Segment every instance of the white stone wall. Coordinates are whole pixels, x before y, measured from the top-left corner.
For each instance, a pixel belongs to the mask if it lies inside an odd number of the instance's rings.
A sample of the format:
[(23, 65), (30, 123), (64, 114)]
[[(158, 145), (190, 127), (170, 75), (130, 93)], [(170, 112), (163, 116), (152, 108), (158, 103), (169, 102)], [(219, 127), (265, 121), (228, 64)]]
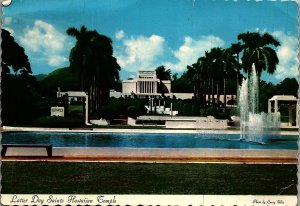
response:
[(136, 90), (136, 80), (124, 80), (122, 83), (122, 93), (129, 93), (134, 92), (134, 93), (138, 92)]
[(116, 92), (118, 91), (111, 90), (110, 93), (110, 97), (119, 98), (123, 95), (122, 94), (121, 92)]
[(183, 99), (181, 100), (188, 99), (192, 99), (194, 95), (194, 93), (171, 93), (170, 96), (171, 94), (171, 98), (175, 96), (177, 100), (178, 99)]
[(212, 118), (207, 117), (205, 118), (194, 120), (177, 119), (170, 120), (166, 120), (166, 128), (185, 128), (204, 129), (227, 129), (227, 120), (220, 120)]
[(165, 124), (166, 126), (166, 128), (196, 128), (196, 121), (194, 120), (166, 120)]

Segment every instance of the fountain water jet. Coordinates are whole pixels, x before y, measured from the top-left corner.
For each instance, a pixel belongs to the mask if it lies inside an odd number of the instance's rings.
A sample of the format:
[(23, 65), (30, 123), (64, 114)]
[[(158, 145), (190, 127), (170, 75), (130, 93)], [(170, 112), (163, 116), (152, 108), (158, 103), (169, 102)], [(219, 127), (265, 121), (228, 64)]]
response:
[(261, 143), (264, 143), (274, 136), (280, 127), (280, 113), (258, 113), (259, 94), (258, 77), (256, 73), (254, 66), (251, 72), (248, 76), (248, 78), (244, 79), (240, 88), (239, 93), (240, 122), (240, 140), (245, 141)]

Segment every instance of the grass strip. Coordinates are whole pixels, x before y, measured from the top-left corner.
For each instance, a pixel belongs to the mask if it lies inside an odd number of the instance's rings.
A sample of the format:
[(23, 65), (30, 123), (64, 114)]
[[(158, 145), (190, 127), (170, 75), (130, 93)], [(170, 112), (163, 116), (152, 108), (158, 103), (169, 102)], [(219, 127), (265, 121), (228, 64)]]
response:
[(297, 165), (289, 165), (253, 164), (249, 165), (241, 164), (190, 164), (184, 163), (180, 164), (172, 163), (158, 164), (136, 163), (119, 163), (57, 162), (33, 162), (11, 161), (4, 161), (2, 164), (2, 194), (99, 194), (205, 194), (228, 195), (275, 195), (279, 194), (284, 195), (297, 195)]

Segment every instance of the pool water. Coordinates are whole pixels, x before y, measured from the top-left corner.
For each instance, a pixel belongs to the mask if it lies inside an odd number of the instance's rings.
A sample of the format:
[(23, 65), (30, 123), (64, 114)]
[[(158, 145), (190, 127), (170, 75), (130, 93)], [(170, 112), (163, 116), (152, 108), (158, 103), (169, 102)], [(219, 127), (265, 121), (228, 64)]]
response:
[(299, 136), (288, 136), (290, 135), (279, 136), (272, 140), (268, 141), (264, 144), (260, 144), (252, 142), (239, 141), (240, 135), (238, 134), (163, 134), (153, 133), (149, 134), (131, 133), (96, 133), (52, 132), (4, 132), (2, 135), (2, 144), (51, 144), (55, 147), (105, 147), (128, 148), (205, 148), (240, 149), (282, 149), (297, 150), (298, 148), (297, 141)]

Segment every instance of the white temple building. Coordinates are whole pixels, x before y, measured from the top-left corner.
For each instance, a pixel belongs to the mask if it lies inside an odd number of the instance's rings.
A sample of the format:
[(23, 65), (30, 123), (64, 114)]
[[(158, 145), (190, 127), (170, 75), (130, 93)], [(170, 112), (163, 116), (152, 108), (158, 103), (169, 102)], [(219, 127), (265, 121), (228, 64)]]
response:
[[(156, 97), (161, 96), (161, 93), (158, 93), (158, 86), (161, 80), (157, 78), (156, 73), (155, 71), (139, 71), (138, 74), (137, 78), (135, 79), (124, 80), (122, 83), (122, 95), (126, 97), (127, 96), (135, 95), (139, 97), (139, 98), (143, 98), (147, 96), (150, 97)], [(163, 85), (165, 89), (164, 90), (165, 95), (170, 96), (167, 94), (170, 94), (171, 90), (171, 81), (169, 80), (162, 80), (161, 82)]]
[[(157, 77), (155, 71), (139, 71), (137, 74), (137, 78), (125, 80), (122, 81), (122, 92), (117, 92), (113, 90), (110, 91), (110, 97), (120, 98), (121, 97), (125, 97), (123, 98), (129, 97), (133, 98), (134, 97), (143, 98), (147, 97), (151, 98), (158, 97), (162, 96), (162, 89), (163, 91), (163, 95), (172, 99), (176, 98), (177, 99), (194, 99), (194, 93), (171, 93), (171, 80), (164, 80), (160, 81)], [(228, 94), (226, 98), (228, 103), (230, 99), (236, 100), (236, 95), (232, 95)], [(223, 102), (223, 95), (220, 95), (220, 101)], [(214, 98), (217, 98), (217, 95), (215, 93)], [(159, 86), (160, 82), (163, 84)], [(206, 98), (208, 99), (208, 95)]]

